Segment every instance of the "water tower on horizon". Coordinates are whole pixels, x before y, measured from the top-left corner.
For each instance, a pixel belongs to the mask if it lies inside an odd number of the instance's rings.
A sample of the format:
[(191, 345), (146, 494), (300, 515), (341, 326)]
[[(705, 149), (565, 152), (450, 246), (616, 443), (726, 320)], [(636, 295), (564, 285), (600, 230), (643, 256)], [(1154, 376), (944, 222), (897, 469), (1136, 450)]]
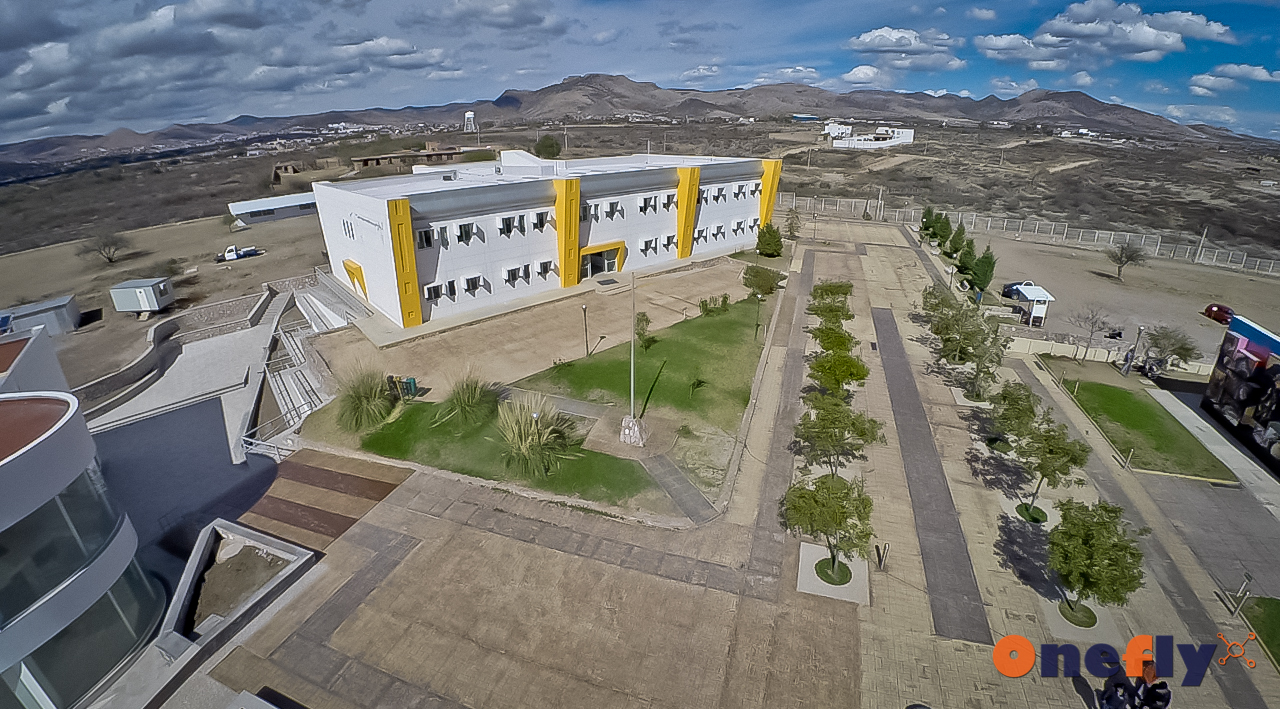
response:
[(464, 113), (464, 124), (463, 128), (464, 132), (473, 132), (477, 130), (475, 119), (475, 113), (472, 111), (468, 111)]

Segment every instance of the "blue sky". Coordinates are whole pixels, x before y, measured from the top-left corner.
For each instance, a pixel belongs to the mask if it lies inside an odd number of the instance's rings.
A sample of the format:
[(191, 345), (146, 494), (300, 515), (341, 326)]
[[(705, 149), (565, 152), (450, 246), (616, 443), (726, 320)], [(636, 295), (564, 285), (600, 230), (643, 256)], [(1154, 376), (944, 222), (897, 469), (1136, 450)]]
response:
[(663, 86), (714, 89), (792, 81), (843, 91), (866, 88), (1012, 97), (1031, 88), (1073, 89), (1187, 122), (1203, 121), (1280, 140), (1280, 1), (1118, 4), (1112, 0), (1071, 3), (1049, 0), (950, 2), (820, 2), (637, 0), (189, 0), (0, 0), (0, 142), (74, 133), (105, 133), (122, 126), (145, 132), (177, 122), (219, 122), (240, 114), (281, 115), (382, 106), (427, 105), (492, 98), (507, 88), (538, 88), (578, 73), (616, 73)]

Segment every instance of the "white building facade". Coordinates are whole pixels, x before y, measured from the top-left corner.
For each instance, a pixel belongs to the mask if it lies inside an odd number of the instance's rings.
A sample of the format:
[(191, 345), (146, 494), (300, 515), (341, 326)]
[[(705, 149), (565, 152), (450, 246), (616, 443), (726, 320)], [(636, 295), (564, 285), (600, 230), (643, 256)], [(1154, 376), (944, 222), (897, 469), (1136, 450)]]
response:
[(758, 228), (771, 220), (782, 161), (694, 156), (641, 155), (575, 160), (542, 160), (522, 151), (504, 151), (498, 162), (448, 169), (416, 168), (413, 175), (313, 185), (333, 274), (376, 310), (404, 328), (548, 291), (575, 286), (584, 280), (629, 269), (655, 270), (679, 265), (684, 259), (732, 253), (754, 245)]
[(914, 139), (914, 129), (910, 129), (886, 127), (878, 127), (873, 134), (846, 134), (844, 138), (837, 137), (831, 142), (834, 148), (872, 149), (911, 144)]

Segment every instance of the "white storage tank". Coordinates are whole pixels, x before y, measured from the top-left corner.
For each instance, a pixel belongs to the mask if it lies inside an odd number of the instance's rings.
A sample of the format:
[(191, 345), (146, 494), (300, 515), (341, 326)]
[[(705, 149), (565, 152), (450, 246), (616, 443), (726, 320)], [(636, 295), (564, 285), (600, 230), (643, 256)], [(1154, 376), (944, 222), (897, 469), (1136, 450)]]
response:
[(136, 313), (160, 311), (174, 302), (175, 298), (174, 290), (169, 278), (153, 278), (151, 279), (136, 279), (117, 284), (110, 289), (111, 300), (117, 312), (129, 312)]

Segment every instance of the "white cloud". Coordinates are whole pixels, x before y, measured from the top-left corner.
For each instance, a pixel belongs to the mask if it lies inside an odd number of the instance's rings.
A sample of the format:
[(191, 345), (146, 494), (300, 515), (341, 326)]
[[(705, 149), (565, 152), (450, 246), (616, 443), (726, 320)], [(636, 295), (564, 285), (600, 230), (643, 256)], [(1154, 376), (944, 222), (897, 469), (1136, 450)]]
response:
[(1239, 64), (1223, 64), (1214, 68), (1212, 73), (1219, 76), (1263, 82), (1280, 82), (1280, 70), (1274, 71), (1269, 71), (1262, 66)]
[(886, 88), (892, 84), (892, 78), (888, 73), (873, 65), (860, 65), (855, 67), (841, 77), (841, 79), (857, 88)]
[(1229, 27), (1200, 15), (1181, 11), (1145, 14), (1138, 5), (1131, 3), (1118, 4), (1113, 0), (1087, 0), (1067, 6), (1063, 12), (1046, 22), (1030, 37), (1019, 34), (978, 36), (973, 43), (988, 58), (1011, 62), (1025, 62), (1030, 69), (1065, 70), (1071, 67), (1092, 68), (1109, 64), (1117, 59), (1147, 62), (1159, 61), (1170, 53), (1186, 51), (1184, 37), (1233, 44), (1237, 41)]
[(720, 75), (720, 67), (717, 65), (699, 65), (680, 74), (679, 79), (684, 82), (699, 82)]
[(620, 35), (619, 29), (614, 28), (595, 33), (591, 37), (591, 43), (598, 46), (608, 44), (617, 40)]
[(969, 9), (966, 13), (968, 17), (979, 20), (988, 21), (996, 19), (997, 15), (996, 11), (993, 9), (981, 8), (974, 7)]
[(923, 93), (927, 94), (934, 97), (938, 97), (946, 95), (949, 93), (947, 89), (935, 89), (933, 90), (924, 90)]
[(1233, 108), (1225, 106), (1178, 105), (1168, 105), (1164, 111), (1167, 115), (1181, 122), (1203, 122), (1233, 124), (1238, 122), (1238, 115)]
[(1237, 81), (1231, 78), (1204, 73), (1195, 75), (1189, 81), (1190, 86), (1213, 91), (1232, 90), (1240, 87)]
[(818, 81), (820, 77), (818, 71), (811, 67), (798, 66), (794, 67), (786, 67), (763, 73), (756, 77), (749, 85), (756, 86), (768, 84), (787, 83), (793, 83), (812, 84)]
[(1075, 73), (1071, 76), (1070, 81), (1071, 84), (1077, 87), (1083, 88), (1091, 86), (1095, 83), (1095, 79), (1087, 72), (1082, 70)]
[(1017, 82), (1008, 76), (991, 78), (990, 84), (994, 93), (999, 96), (1006, 98), (1017, 96), (1032, 90), (1038, 89), (1040, 84), (1034, 79), (1029, 79), (1023, 82)]
[(1199, 86), (1193, 85), (1189, 87), (1189, 91), (1192, 95), (1200, 97), (1212, 97), (1217, 96), (1215, 92), (1209, 89)]
[(1145, 82), (1142, 85), (1143, 90), (1150, 93), (1164, 94), (1168, 94), (1172, 92), (1172, 89), (1160, 81), (1153, 79)]
[(964, 45), (965, 40), (961, 37), (954, 38), (935, 29), (929, 29), (922, 32), (885, 26), (862, 34), (849, 40), (846, 47), (862, 54), (875, 55), (877, 65), (890, 69), (912, 71), (958, 70), (965, 67), (967, 63), (954, 55), (953, 49)]

